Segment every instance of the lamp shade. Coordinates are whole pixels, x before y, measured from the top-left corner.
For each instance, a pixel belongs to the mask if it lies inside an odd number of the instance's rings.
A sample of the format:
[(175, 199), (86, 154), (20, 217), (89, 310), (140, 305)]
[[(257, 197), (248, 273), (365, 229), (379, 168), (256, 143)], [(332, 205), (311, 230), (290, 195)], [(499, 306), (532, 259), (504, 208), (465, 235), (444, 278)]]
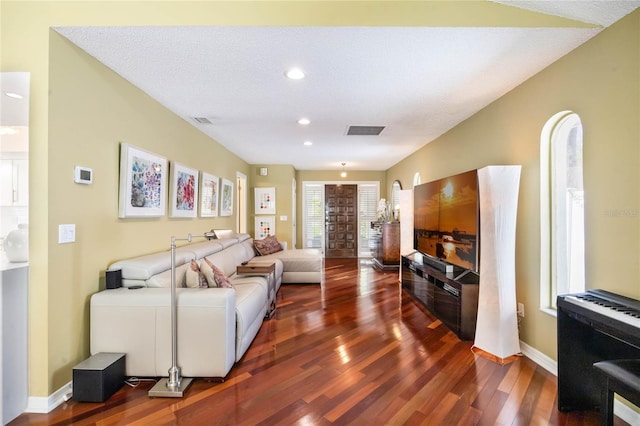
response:
[(477, 321), (474, 346), (501, 359), (520, 353), (516, 306), (515, 267), (515, 238), (518, 195), (521, 166), (488, 166), (478, 170), (479, 201), (480, 209), (480, 234), (481, 238), (480, 255), (480, 272)]

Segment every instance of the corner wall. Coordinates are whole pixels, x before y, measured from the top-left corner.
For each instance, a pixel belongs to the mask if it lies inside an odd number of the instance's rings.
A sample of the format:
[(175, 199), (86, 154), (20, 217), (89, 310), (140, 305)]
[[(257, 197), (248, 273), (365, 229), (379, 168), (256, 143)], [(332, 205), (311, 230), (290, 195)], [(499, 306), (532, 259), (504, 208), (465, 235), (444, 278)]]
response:
[(584, 128), (584, 171), (586, 226), (586, 269), (587, 289), (602, 288), (640, 300), (640, 127), (640, 11), (636, 11), (569, 54), (456, 127), (388, 170), (387, 181), (400, 180), (406, 190), (410, 187), (415, 172), (421, 172), (422, 183), (491, 164), (521, 164), (522, 168), (517, 224), (516, 259), (517, 300), (525, 304), (526, 316), (520, 324), (520, 339), (553, 359), (557, 359), (556, 317), (540, 310), (540, 285), (545, 282), (540, 275), (540, 136), (547, 120), (560, 111), (571, 110), (579, 114)]
[[(168, 158), (169, 170), (173, 161), (235, 182), (236, 171), (248, 174), (249, 168), (247, 164), (88, 55), (51, 29), (50, 40), (49, 145), (56, 148), (49, 152), (48, 192), (51, 201), (48, 215), (49, 289), (48, 335), (51, 342), (67, 341), (67, 345), (49, 345), (49, 360), (53, 389), (67, 382), (73, 366), (86, 357), (89, 346), (89, 300), (91, 295), (104, 287), (104, 271), (112, 261), (170, 248), (171, 235), (184, 236), (190, 233), (196, 235), (213, 228), (235, 230), (235, 216), (207, 218), (170, 218), (169, 207), (165, 216), (156, 218), (118, 218), (120, 142), (125, 142)], [(73, 171), (76, 164), (93, 168), (93, 185), (74, 184)], [(76, 243), (58, 244), (58, 228), (60, 224), (76, 224)]]
[[(276, 196), (276, 213), (274, 214), (276, 222), (275, 231), (279, 241), (287, 242), (289, 248), (293, 248), (293, 224), (295, 220), (293, 216), (293, 208), (292, 185), (295, 178), (295, 169), (290, 165), (252, 165), (249, 180), (248, 197), (249, 201), (248, 210), (248, 230), (251, 235), (255, 237), (255, 221), (256, 217), (255, 204), (255, 188), (274, 187)], [(266, 167), (268, 170), (268, 176), (260, 176), (259, 171), (261, 167)], [(286, 221), (281, 219), (286, 216)]]

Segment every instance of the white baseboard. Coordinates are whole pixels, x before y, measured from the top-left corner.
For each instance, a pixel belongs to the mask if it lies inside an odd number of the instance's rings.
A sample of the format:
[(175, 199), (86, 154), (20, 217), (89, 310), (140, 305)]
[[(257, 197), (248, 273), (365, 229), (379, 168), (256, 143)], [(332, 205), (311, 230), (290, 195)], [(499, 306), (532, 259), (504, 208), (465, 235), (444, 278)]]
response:
[(543, 353), (529, 345), (524, 342), (520, 341), (520, 345), (522, 353), (537, 364), (556, 376), (557, 376), (557, 362)]
[[(520, 341), (521, 349), (522, 353), (536, 363), (557, 377), (557, 362), (524, 342)], [(620, 401), (617, 398), (614, 402), (614, 414), (626, 422), (632, 425), (640, 425), (640, 413)]]
[(51, 395), (48, 397), (34, 397), (30, 396), (28, 399), (27, 406), (24, 412), (27, 413), (48, 413), (69, 399), (67, 396), (72, 390), (72, 382), (70, 381)]

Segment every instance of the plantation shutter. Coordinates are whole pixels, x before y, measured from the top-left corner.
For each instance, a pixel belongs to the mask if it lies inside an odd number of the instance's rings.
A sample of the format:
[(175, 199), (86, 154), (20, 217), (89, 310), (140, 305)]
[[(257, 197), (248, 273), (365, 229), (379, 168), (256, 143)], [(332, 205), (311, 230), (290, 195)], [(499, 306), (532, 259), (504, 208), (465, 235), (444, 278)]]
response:
[(371, 222), (377, 220), (377, 206), (379, 199), (379, 184), (370, 183), (358, 185), (359, 226), (359, 239), (358, 244), (360, 257), (372, 257), (372, 251), (370, 244), (372, 233)]
[(322, 239), (324, 232), (324, 184), (320, 183), (303, 183), (303, 248), (322, 248)]

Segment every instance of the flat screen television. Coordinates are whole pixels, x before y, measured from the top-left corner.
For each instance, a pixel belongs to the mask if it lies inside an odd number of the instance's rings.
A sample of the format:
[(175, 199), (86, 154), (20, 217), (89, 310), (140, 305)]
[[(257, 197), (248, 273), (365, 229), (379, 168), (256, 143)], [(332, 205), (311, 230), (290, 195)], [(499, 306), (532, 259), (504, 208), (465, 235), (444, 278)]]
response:
[(437, 258), (464, 269), (478, 272), (478, 227), (479, 215), (477, 170), (472, 170), (463, 173), (423, 184), (414, 187), (414, 249), (425, 255)]

